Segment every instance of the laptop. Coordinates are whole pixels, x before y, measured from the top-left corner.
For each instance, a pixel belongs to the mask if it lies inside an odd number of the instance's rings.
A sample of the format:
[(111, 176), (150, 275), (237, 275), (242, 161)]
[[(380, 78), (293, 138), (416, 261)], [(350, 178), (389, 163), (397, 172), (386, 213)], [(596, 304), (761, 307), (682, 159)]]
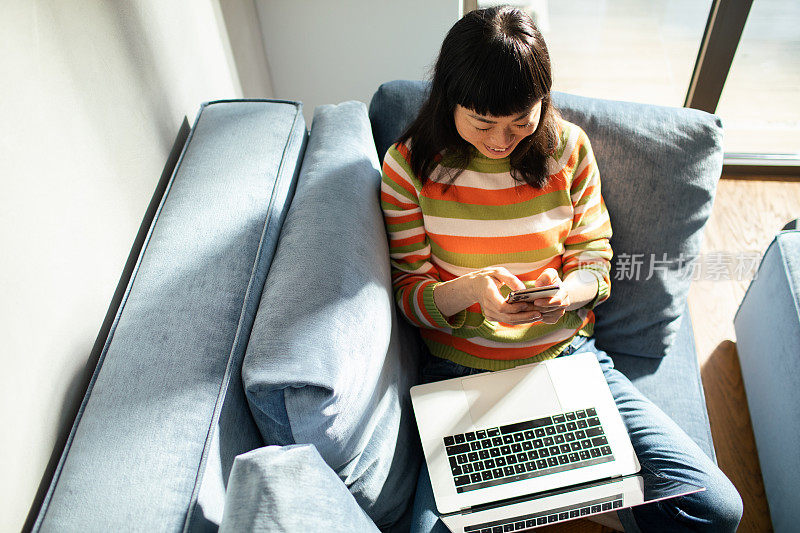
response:
[(590, 353), (581, 353), (505, 370), (446, 380), (411, 387), (411, 397), (437, 508), (444, 524), (454, 533), (491, 533), (525, 530), (699, 491), (704, 488), (655, 477), (642, 472), (623, 422), (595, 356)]

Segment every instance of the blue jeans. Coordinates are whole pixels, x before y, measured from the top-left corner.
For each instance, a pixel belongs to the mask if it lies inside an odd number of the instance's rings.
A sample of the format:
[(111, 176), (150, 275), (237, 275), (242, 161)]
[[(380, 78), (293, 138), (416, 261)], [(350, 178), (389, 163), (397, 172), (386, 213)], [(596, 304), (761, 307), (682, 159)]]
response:
[[(735, 532), (742, 515), (742, 503), (738, 492), (729, 480), (698, 446), (666, 414), (641, 394), (623, 374), (616, 370), (610, 357), (595, 346), (594, 338), (576, 337), (560, 357), (583, 352), (593, 352), (597, 358), (626, 427), (642, 468), (655, 475), (706, 487), (705, 491), (618, 511), (618, 516), (626, 532), (705, 531), (716, 533)], [(438, 519), (427, 467), (423, 464), (418, 481), (412, 519), (411, 532), (446, 532), (448, 528)], [(479, 373), (484, 370), (465, 367), (441, 358), (430, 356), (423, 368), (423, 382), (429, 382)]]

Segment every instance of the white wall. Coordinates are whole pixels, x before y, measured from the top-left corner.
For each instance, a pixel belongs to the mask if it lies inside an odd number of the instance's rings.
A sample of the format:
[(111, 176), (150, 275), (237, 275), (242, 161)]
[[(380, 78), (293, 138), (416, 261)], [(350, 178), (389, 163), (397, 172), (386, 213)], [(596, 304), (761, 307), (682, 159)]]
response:
[[(21, 529), (58, 438), (69, 431), (70, 417), (81, 400), (89, 355), (144, 214), (185, 115), (192, 124), (201, 101), (243, 96), (234, 63), (259, 62), (259, 56), (232, 50), (222, 15), (251, 21), (241, 39), (261, 35), (255, 17), (241, 17), (242, 12), (256, 13), (251, 0), (186, 0), (51, 1), (13, 0), (4, 2), (0, 24), (0, 360), (3, 365), (0, 380), (0, 532)], [(256, 67), (246, 76), (247, 96), (270, 96), (267, 69)]]
[(289, 0), (256, 0), (275, 97), (302, 100), (307, 123), (310, 127), (314, 106), (354, 99), (368, 103), (374, 92), (382, 82), (398, 79), (423, 79), (434, 62), (444, 37), (449, 29), (460, 17), (462, 0)]

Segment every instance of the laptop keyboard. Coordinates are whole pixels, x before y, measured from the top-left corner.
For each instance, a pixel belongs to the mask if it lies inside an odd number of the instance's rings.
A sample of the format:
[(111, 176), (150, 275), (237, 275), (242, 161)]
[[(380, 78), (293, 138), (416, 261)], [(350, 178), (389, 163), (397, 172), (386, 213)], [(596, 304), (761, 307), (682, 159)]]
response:
[(584, 503), (543, 512), (534, 513), (503, 520), (469, 526), (464, 529), (465, 533), (501, 533), (513, 531), (522, 531), (542, 526), (606, 512), (621, 508), (623, 504), (623, 494), (617, 495)]
[(465, 492), (611, 461), (614, 457), (594, 407), (517, 423), (443, 437), (457, 492)]

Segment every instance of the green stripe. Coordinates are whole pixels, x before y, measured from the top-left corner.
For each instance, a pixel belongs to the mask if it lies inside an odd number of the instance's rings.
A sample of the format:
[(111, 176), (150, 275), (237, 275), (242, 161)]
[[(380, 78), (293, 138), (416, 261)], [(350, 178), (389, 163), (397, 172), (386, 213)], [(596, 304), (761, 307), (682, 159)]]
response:
[(421, 227), (424, 225), (424, 221), (421, 219), (395, 224), (386, 223), (386, 224), (390, 232), (398, 232)]
[(455, 219), (474, 220), (510, 220), (537, 215), (558, 207), (571, 206), (571, 201), (566, 191), (554, 191), (523, 202), (497, 206), (492, 206), (460, 203), (444, 200), (436, 200), (424, 196), (420, 198), (420, 206), (425, 214), (432, 216)]

